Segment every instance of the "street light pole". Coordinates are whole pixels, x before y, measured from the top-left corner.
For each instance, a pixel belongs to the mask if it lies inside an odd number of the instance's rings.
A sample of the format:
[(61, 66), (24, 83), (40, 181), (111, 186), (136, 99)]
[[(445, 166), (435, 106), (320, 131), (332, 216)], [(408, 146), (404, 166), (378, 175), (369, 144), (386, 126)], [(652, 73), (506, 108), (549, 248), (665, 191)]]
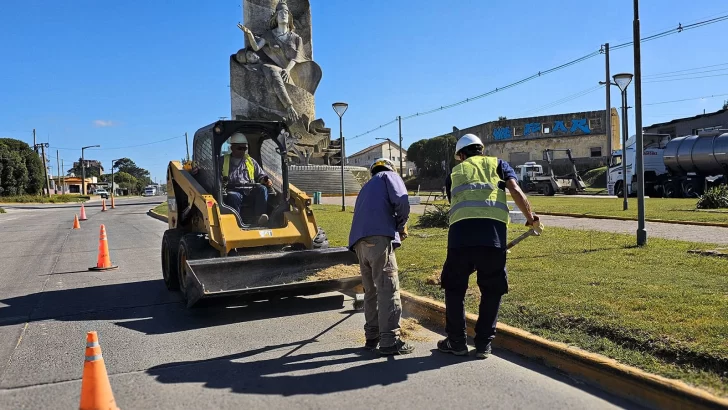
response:
[(342, 212), (345, 211), (345, 189), (344, 174), (345, 158), (346, 160), (345, 151), (345, 143), (343, 135), (343, 122), (342, 118), (348, 107), (348, 104), (343, 102), (337, 102), (332, 104), (332, 107), (339, 117), (340, 121), (340, 144), (341, 150), (340, 155), (341, 163), (340, 161), (341, 171), (341, 178)]
[(647, 242), (647, 234), (645, 224), (644, 175), (643, 148), (642, 111), (641, 67), (641, 61), (639, 7), (639, 0), (634, 0), (633, 42), (634, 46), (635, 97), (635, 116), (636, 138), (636, 157), (637, 187), (638, 226), (637, 233), (637, 246), (645, 246)]
[[(612, 132), (611, 109), (611, 89), (608, 85), (606, 88), (606, 115), (605, 113), (606, 120), (607, 144), (607, 149), (608, 155), (611, 159), (613, 149), (612, 144)], [(609, 42), (604, 45), (605, 58), (606, 70), (606, 80), (605, 84), (611, 82), (610, 73), (609, 50)]]
[(100, 147), (100, 145), (93, 145), (95, 146), (90, 146), (82, 147), (82, 155), (81, 159), (82, 173), (82, 179), (81, 183), (82, 187), (82, 194), (84, 195), (88, 194), (87, 193), (85, 178), (85, 155), (84, 153), (85, 149), (92, 148)]
[(622, 174), (623, 203), (623, 210), (628, 210), (628, 200), (629, 182), (627, 178), (626, 167), (627, 149), (626, 144), (628, 132), (627, 109), (628, 100), (627, 99), (627, 89), (632, 80), (633, 75), (628, 73), (620, 73), (613, 76), (615, 82), (621, 91), (622, 103)]
[(400, 161), (399, 159), (400, 165), (400, 177), (403, 177), (404, 170), (404, 166), (402, 150), (403, 150), (402, 133), (402, 120), (401, 116), (398, 116), (399, 128), (399, 143), (400, 157), (399, 155)]

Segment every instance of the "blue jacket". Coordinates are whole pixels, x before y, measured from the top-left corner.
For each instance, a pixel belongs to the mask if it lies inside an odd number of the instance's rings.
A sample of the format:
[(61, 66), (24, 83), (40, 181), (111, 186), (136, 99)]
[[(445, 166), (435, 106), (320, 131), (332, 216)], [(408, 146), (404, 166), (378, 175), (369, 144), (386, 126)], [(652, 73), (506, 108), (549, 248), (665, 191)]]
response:
[(410, 210), (408, 195), (403, 180), (395, 172), (383, 171), (374, 175), (361, 189), (356, 200), (354, 215), (349, 238), (349, 247), (351, 251), (358, 240), (370, 236), (385, 236), (393, 238), (393, 244), (395, 248), (401, 244), (398, 231), (402, 229), (408, 221)]

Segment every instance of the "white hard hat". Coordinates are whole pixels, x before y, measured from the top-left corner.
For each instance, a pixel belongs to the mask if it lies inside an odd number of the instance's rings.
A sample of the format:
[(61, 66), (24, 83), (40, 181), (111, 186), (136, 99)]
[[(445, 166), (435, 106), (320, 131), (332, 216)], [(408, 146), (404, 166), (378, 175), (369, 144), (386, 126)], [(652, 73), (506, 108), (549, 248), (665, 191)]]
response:
[(464, 134), (461, 138), (457, 140), (455, 151), (455, 156), (457, 159), (457, 154), (465, 147), (473, 145), (477, 145), (484, 146), (480, 138), (473, 134)]
[(395, 169), (394, 163), (390, 160), (386, 158), (378, 158), (371, 164), (370, 168), (370, 172), (374, 175), (374, 169), (378, 167), (384, 167), (391, 171), (394, 171)]
[(230, 144), (248, 144), (248, 142), (247, 137), (243, 134), (239, 132), (235, 132), (230, 138)]

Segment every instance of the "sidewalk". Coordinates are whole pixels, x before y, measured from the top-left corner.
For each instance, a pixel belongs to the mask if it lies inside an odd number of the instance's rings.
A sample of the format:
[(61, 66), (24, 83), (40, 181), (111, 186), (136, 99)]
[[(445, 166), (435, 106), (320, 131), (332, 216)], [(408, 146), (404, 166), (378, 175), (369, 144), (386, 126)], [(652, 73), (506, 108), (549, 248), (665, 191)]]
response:
[[(646, 227), (648, 238), (653, 237), (676, 240), (724, 245), (728, 245), (728, 228), (697, 226), (666, 223), (646, 222)], [(540, 216), (545, 226), (559, 227), (568, 229), (589, 230), (618, 233), (632, 234), (636, 235), (637, 221), (628, 221), (582, 218), (577, 218), (544, 215)], [(341, 205), (341, 197), (325, 197), (321, 199), (323, 205)], [(410, 210), (414, 214), (423, 214), (426, 205), (413, 205)], [(346, 197), (346, 206), (354, 206), (357, 197)]]

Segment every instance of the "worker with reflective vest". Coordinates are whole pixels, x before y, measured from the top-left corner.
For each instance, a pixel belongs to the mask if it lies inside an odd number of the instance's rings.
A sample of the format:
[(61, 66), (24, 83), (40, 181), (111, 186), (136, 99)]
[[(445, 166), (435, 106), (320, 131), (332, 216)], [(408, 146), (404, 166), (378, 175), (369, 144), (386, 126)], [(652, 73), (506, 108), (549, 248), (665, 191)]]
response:
[(528, 226), (538, 219), (532, 212), (527, 197), (519, 187), (515, 171), (508, 163), (497, 158), (483, 155), (484, 143), (474, 134), (466, 134), (457, 141), (455, 158), (462, 162), (455, 166), (446, 182), (446, 191), (450, 205), (447, 257), (441, 274), (441, 286), (445, 291), (447, 338), (437, 343), (438, 350), (460, 356), (468, 355), (464, 301), (470, 275), (477, 270), (477, 282), (481, 295), (478, 320), (475, 329), (475, 357), (481, 359), (487, 358), (491, 351), (491, 343), (495, 336), (497, 317), (502, 296), (508, 292), (506, 265), (507, 226), (509, 222), (509, 211), (506, 195), (506, 187), (516, 204), (526, 218)]
[(222, 178), (226, 190), (225, 203), (234, 209), (240, 214), (243, 206), (253, 206), (254, 213), (258, 218), (258, 225), (264, 226), (268, 222), (267, 209), (268, 190), (272, 185), (271, 181), (257, 162), (248, 153), (248, 141), (246, 135), (236, 131), (229, 139), (231, 152), (222, 156)]

